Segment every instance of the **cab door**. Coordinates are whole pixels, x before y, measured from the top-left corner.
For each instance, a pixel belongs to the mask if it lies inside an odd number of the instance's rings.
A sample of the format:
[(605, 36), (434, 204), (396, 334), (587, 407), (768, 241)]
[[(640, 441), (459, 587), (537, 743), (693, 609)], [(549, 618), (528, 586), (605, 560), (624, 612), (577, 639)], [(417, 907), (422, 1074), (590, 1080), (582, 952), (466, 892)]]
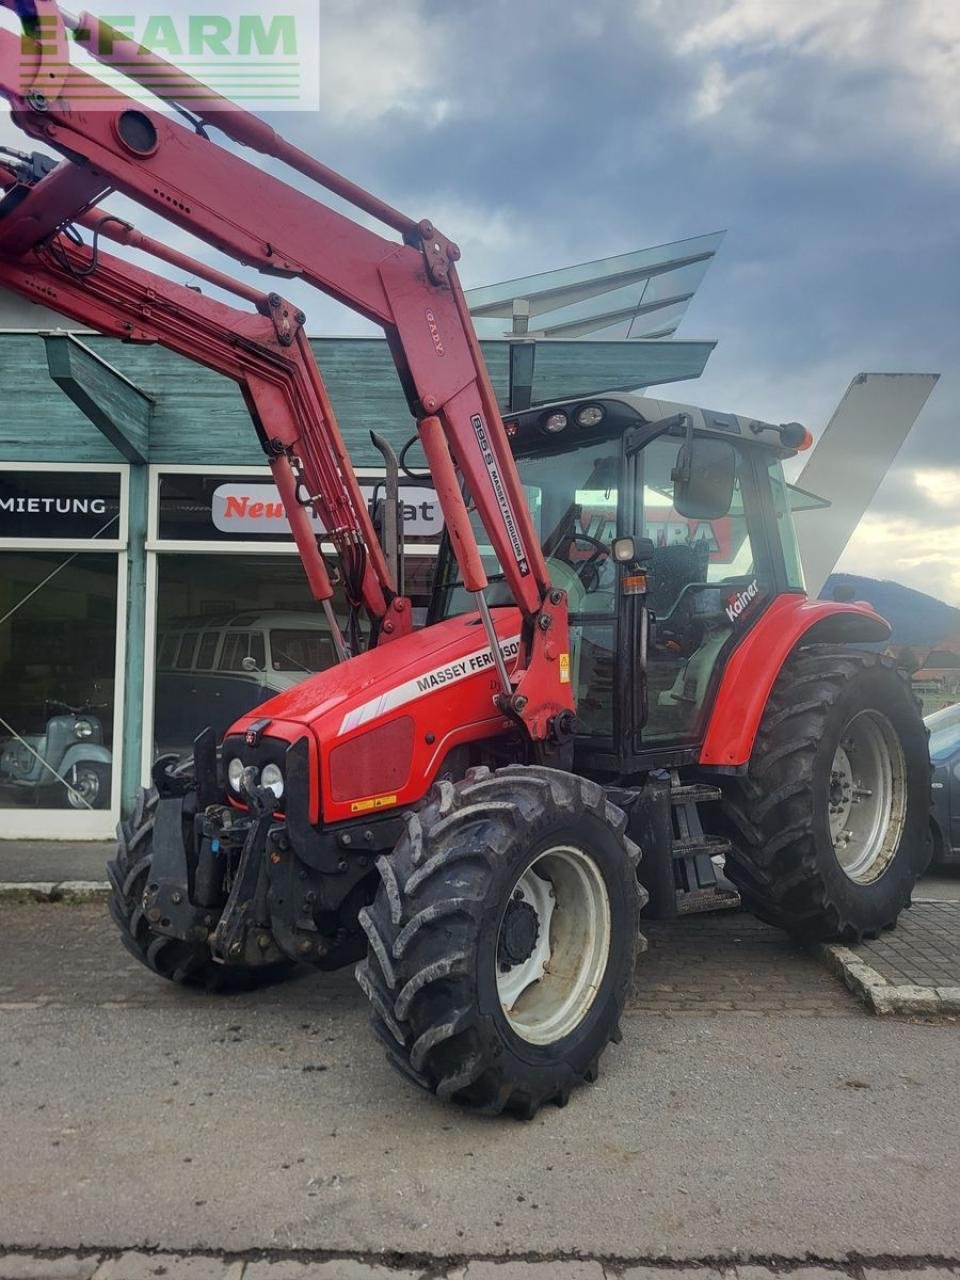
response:
[(647, 564), (648, 591), (644, 602), (649, 613), (646, 676), (637, 734), (640, 749), (696, 743), (701, 737), (718, 678), (730, 653), (775, 594), (775, 563), (765, 534), (762, 503), (770, 501), (754, 468), (753, 451), (731, 439), (736, 461), (732, 500), (727, 511), (713, 519), (698, 519), (680, 514), (674, 503), (674, 482), (680, 445), (676, 437), (662, 436), (651, 441), (636, 453), (632, 481), (635, 496), (634, 533), (651, 541), (655, 549)]

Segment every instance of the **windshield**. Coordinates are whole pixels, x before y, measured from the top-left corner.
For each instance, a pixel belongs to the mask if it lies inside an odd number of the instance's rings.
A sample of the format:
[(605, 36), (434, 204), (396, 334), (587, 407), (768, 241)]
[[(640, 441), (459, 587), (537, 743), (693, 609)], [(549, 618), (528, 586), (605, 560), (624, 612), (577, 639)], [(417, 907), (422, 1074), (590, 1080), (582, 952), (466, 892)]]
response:
[(318, 672), (336, 664), (336, 658), (331, 635), (304, 629), (274, 629), (270, 631), (271, 662), (273, 670), (279, 672)]
[[(620, 441), (616, 439), (586, 441), (581, 447), (554, 453), (516, 459), (526, 501), (554, 584), (566, 589), (580, 612), (614, 613), (616, 577), (608, 549), (617, 532)], [(487, 597), (490, 606), (511, 604), (501, 568), (475, 510), (470, 516), (491, 587)], [(445, 580), (441, 585), (441, 615), (449, 616), (474, 607), (460, 580), (458, 566), (451, 555), (445, 564)]]
[(960, 703), (939, 710), (926, 718), (925, 722), (930, 732), (929, 748), (931, 761), (937, 763), (945, 761), (960, 747)]

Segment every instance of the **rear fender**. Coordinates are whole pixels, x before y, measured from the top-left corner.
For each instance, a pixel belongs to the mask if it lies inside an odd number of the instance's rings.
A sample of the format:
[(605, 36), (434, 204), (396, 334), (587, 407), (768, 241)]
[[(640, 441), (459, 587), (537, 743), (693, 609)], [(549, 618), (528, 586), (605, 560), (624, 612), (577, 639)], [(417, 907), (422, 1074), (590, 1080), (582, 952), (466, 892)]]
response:
[(783, 595), (776, 599), (746, 635), (727, 664), (713, 706), (699, 761), (701, 765), (731, 768), (747, 764), (769, 696), (786, 659), (799, 644), (875, 643), (889, 638), (891, 626), (865, 602), (841, 603), (808, 599), (799, 595)]

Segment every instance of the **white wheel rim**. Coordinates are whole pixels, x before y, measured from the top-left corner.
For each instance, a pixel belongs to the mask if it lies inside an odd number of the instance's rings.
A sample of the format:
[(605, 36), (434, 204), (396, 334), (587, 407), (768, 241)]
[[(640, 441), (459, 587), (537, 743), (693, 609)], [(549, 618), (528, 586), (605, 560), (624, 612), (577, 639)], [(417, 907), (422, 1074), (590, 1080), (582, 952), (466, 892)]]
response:
[[(537, 856), (515, 883), (498, 930), (497, 987), (503, 1013), (514, 1032), (528, 1043), (542, 1045), (556, 1042), (571, 1033), (581, 1023), (593, 1003), (607, 967), (611, 936), (611, 917), (608, 893), (599, 869), (592, 857), (574, 846), (556, 846)], [(520, 906), (529, 928), (528, 908), (536, 917), (537, 934), (532, 949), (525, 958), (513, 961), (505, 951), (509, 912)]]
[(888, 718), (875, 710), (864, 710), (855, 715), (846, 725), (833, 760), (828, 788), (828, 814), (831, 839), (838, 862), (849, 879), (859, 884), (869, 884), (879, 879), (891, 862), (900, 844), (906, 818), (906, 764), (902, 745)]

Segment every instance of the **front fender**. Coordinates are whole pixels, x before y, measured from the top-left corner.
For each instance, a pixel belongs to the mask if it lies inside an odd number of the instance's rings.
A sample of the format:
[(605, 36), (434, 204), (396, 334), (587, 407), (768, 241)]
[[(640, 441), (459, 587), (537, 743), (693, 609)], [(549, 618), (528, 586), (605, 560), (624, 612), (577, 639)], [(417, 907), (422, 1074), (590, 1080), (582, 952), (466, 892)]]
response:
[(65, 776), (68, 770), (81, 763), (102, 763), (108, 765), (113, 761), (110, 750), (104, 746), (97, 744), (88, 744), (83, 742), (70, 745), (64, 755), (58, 771)]
[(841, 603), (808, 599), (797, 594), (778, 597), (740, 644), (727, 664), (715, 699), (699, 760), (702, 765), (737, 767), (748, 763), (768, 698), (785, 660), (799, 643), (874, 643), (889, 638), (891, 626), (865, 602)]

